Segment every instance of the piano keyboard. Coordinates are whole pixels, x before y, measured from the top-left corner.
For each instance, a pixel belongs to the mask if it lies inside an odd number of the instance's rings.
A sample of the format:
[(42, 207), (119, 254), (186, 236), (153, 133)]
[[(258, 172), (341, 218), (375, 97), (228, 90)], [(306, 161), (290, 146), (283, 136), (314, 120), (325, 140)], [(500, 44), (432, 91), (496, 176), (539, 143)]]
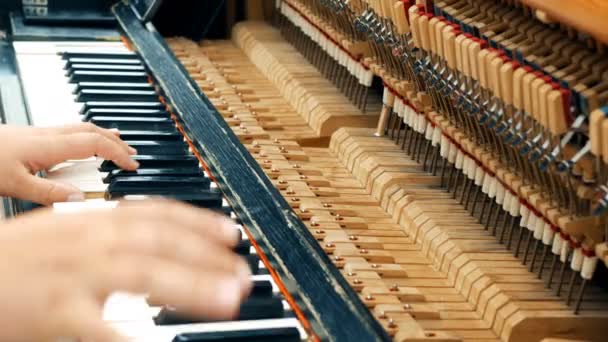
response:
[[(28, 69), (35, 65), (45, 65), (45, 73), (39, 68), (37, 77), (28, 72), (23, 78), (34, 125), (42, 126), (73, 123), (84, 121), (106, 128), (120, 129), (122, 138), (139, 151), (136, 157), (141, 167), (135, 172), (121, 171), (112, 162), (98, 160), (70, 161), (49, 172), (49, 178), (70, 182), (94, 197), (106, 197), (79, 203), (57, 203), (53, 208), (59, 213), (95, 208), (111, 208), (118, 204), (113, 199), (153, 196), (170, 197), (200, 207), (222, 212), (239, 221), (218, 188), (216, 181), (209, 177), (181, 134), (150, 83), (141, 63), (134, 54), (114, 43), (89, 45), (76, 43), (51, 45), (46, 43), (37, 48), (36, 43), (17, 45), (17, 54), (20, 67)], [(303, 341), (307, 335), (249, 240), (241, 225), (237, 225), (243, 238), (234, 251), (247, 260), (251, 269), (254, 285), (252, 292), (242, 305), (239, 317), (233, 321), (221, 322), (207, 322), (201, 319), (181, 316), (169, 307), (148, 303), (145, 296), (118, 293), (109, 298), (104, 311), (104, 319), (132, 341), (240, 341)], [(54, 117), (41, 103), (58, 103), (49, 110), (64, 113)], [(38, 87), (41, 77), (45, 79), (45, 87)]]

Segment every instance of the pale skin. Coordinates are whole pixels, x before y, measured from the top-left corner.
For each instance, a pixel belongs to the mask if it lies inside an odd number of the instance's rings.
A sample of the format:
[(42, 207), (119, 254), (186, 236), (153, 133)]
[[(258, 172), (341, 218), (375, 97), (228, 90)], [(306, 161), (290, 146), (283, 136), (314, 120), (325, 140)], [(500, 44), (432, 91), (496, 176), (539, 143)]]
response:
[[(175, 307), (182, 313), (213, 319), (228, 319), (236, 315), (241, 300), (249, 293), (251, 285), (249, 268), (246, 262), (231, 251), (238, 239), (238, 232), (233, 222), (213, 213), (170, 201), (157, 200), (141, 202), (122, 203), (117, 209), (68, 214), (53, 213), (48, 209), (41, 209), (2, 223), (0, 229), (0, 341), (55, 341), (60, 338), (76, 338), (86, 341), (126, 341), (102, 321), (101, 312), (108, 295), (116, 291), (149, 294), (154, 300)], [(79, 192), (74, 188), (37, 179), (31, 174), (67, 159), (78, 159), (97, 155), (114, 161), (126, 170), (138, 168), (129, 157), (135, 153), (113, 132), (86, 125), (78, 125), (53, 129), (43, 129), (0, 127), (0, 194), (23, 198), (46, 204), (64, 200)], [(18, 179), (15, 185), (6, 184), (6, 179)]]
[(48, 204), (82, 198), (81, 192), (76, 188), (68, 184), (51, 181), (35, 176), (36, 172), (46, 170), (57, 164), (70, 159), (85, 159), (96, 155), (105, 159), (114, 161), (117, 165), (126, 170), (135, 170), (139, 165), (130, 158), (137, 152), (119, 138), (119, 132), (103, 129), (88, 123), (83, 123), (54, 128), (44, 128), (0, 126), (0, 180), (0, 195), (18, 198), (42, 204)]

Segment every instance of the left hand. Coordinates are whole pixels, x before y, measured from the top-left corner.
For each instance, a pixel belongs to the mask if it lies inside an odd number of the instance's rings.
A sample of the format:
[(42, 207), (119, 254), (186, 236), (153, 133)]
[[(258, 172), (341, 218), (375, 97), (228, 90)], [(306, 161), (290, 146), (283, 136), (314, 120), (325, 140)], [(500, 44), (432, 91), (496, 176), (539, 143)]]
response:
[(56, 202), (83, 200), (84, 196), (79, 189), (69, 185), (52, 181), (35, 176), (37, 172), (48, 169), (57, 164), (72, 159), (83, 159), (95, 156), (114, 161), (118, 166), (126, 170), (135, 170), (140, 165), (130, 157), (137, 152), (120, 139), (117, 131), (104, 129), (89, 123), (83, 123), (63, 127), (51, 128), (17, 127), (4, 125), (0, 127), (0, 189), (0, 195), (13, 197), (47, 205)]

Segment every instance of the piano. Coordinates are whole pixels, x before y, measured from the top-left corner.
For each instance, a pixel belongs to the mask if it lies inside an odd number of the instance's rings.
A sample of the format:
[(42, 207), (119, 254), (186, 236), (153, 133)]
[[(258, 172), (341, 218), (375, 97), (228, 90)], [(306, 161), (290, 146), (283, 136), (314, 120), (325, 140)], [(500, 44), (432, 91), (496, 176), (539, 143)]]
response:
[[(155, 24), (166, 8), (158, 2), (129, 0), (111, 7), (115, 27), (45, 28), (40, 35), (35, 28), (14, 24), (11, 39), (0, 51), (8, 62), (3, 73), (2, 108), (9, 122), (45, 126), (82, 122), (120, 130), (122, 138), (138, 150), (139, 171), (126, 172), (100, 159), (67, 161), (41, 175), (74, 184), (88, 194), (85, 203), (55, 203), (56, 212), (115, 206), (118, 199), (165, 196), (224, 213), (234, 219), (243, 236), (237, 250), (251, 265), (255, 286), (234, 322), (210, 322), (183, 315), (137, 294), (116, 293), (107, 301), (103, 319), (133, 341), (581, 341), (603, 341), (608, 321), (607, 236), (608, 91), (607, 6), (575, 0), (555, 7), (536, 0), (508, 1), (449, 0), (437, 1), (329, 1), (307, 0), (251, 1), (244, 5), (248, 20), (229, 25), (230, 39), (200, 40), (200, 36), (163, 36)], [(9, 214), (24, 207), (20, 202), (8, 202)], [(83, 39), (83, 29), (93, 30), (97, 39)], [(234, 2), (216, 7), (230, 14)]]

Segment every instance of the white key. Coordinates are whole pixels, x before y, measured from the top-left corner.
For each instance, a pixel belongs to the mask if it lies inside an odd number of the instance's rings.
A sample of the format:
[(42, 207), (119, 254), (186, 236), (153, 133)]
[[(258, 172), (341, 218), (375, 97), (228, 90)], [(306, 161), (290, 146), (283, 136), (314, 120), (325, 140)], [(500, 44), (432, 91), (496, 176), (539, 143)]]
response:
[(75, 97), (73, 93), (74, 85), (69, 83), (64, 71), (65, 62), (58, 53), (63, 52), (83, 52), (92, 53), (99, 52), (122, 53), (129, 52), (121, 42), (14, 42), (14, 46), (19, 67), (24, 91), (33, 126), (44, 127), (55, 126), (79, 122), (80, 118), (79, 112), (81, 105), (75, 102)]
[(104, 193), (106, 190), (108, 185), (103, 183), (103, 178), (105, 177), (105, 173), (101, 173), (98, 169), (102, 162), (102, 159), (93, 157), (85, 160), (71, 160), (57, 165), (47, 172), (47, 178), (56, 181), (73, 185), (85, 193)]
[(136, 295), (118, 292), (111, 295), (106, 301), (104, 306), (103, 317), (104, 321), (109, 322), (125, 322), (142, 321), (151, 319), (149, 309), (150, 308), (146, 300), (146, 296), (142, 295)]
[(176, 335), (184, 333), (232, 331), (241, 330), (279, 328), (288, 328), (293, 327), (298, 329), (302, 340), (306, 339), (308, 336), (296, 318), (283, 318), (277, 319), (242, 321), (203, 323), (168, 326), (155, 326), (153, 322), (149, 321), (134, 322), (128, 323), (111, 323), (112, 327), (129, 339), (129, 341), (138, 342), (171, 342)]

